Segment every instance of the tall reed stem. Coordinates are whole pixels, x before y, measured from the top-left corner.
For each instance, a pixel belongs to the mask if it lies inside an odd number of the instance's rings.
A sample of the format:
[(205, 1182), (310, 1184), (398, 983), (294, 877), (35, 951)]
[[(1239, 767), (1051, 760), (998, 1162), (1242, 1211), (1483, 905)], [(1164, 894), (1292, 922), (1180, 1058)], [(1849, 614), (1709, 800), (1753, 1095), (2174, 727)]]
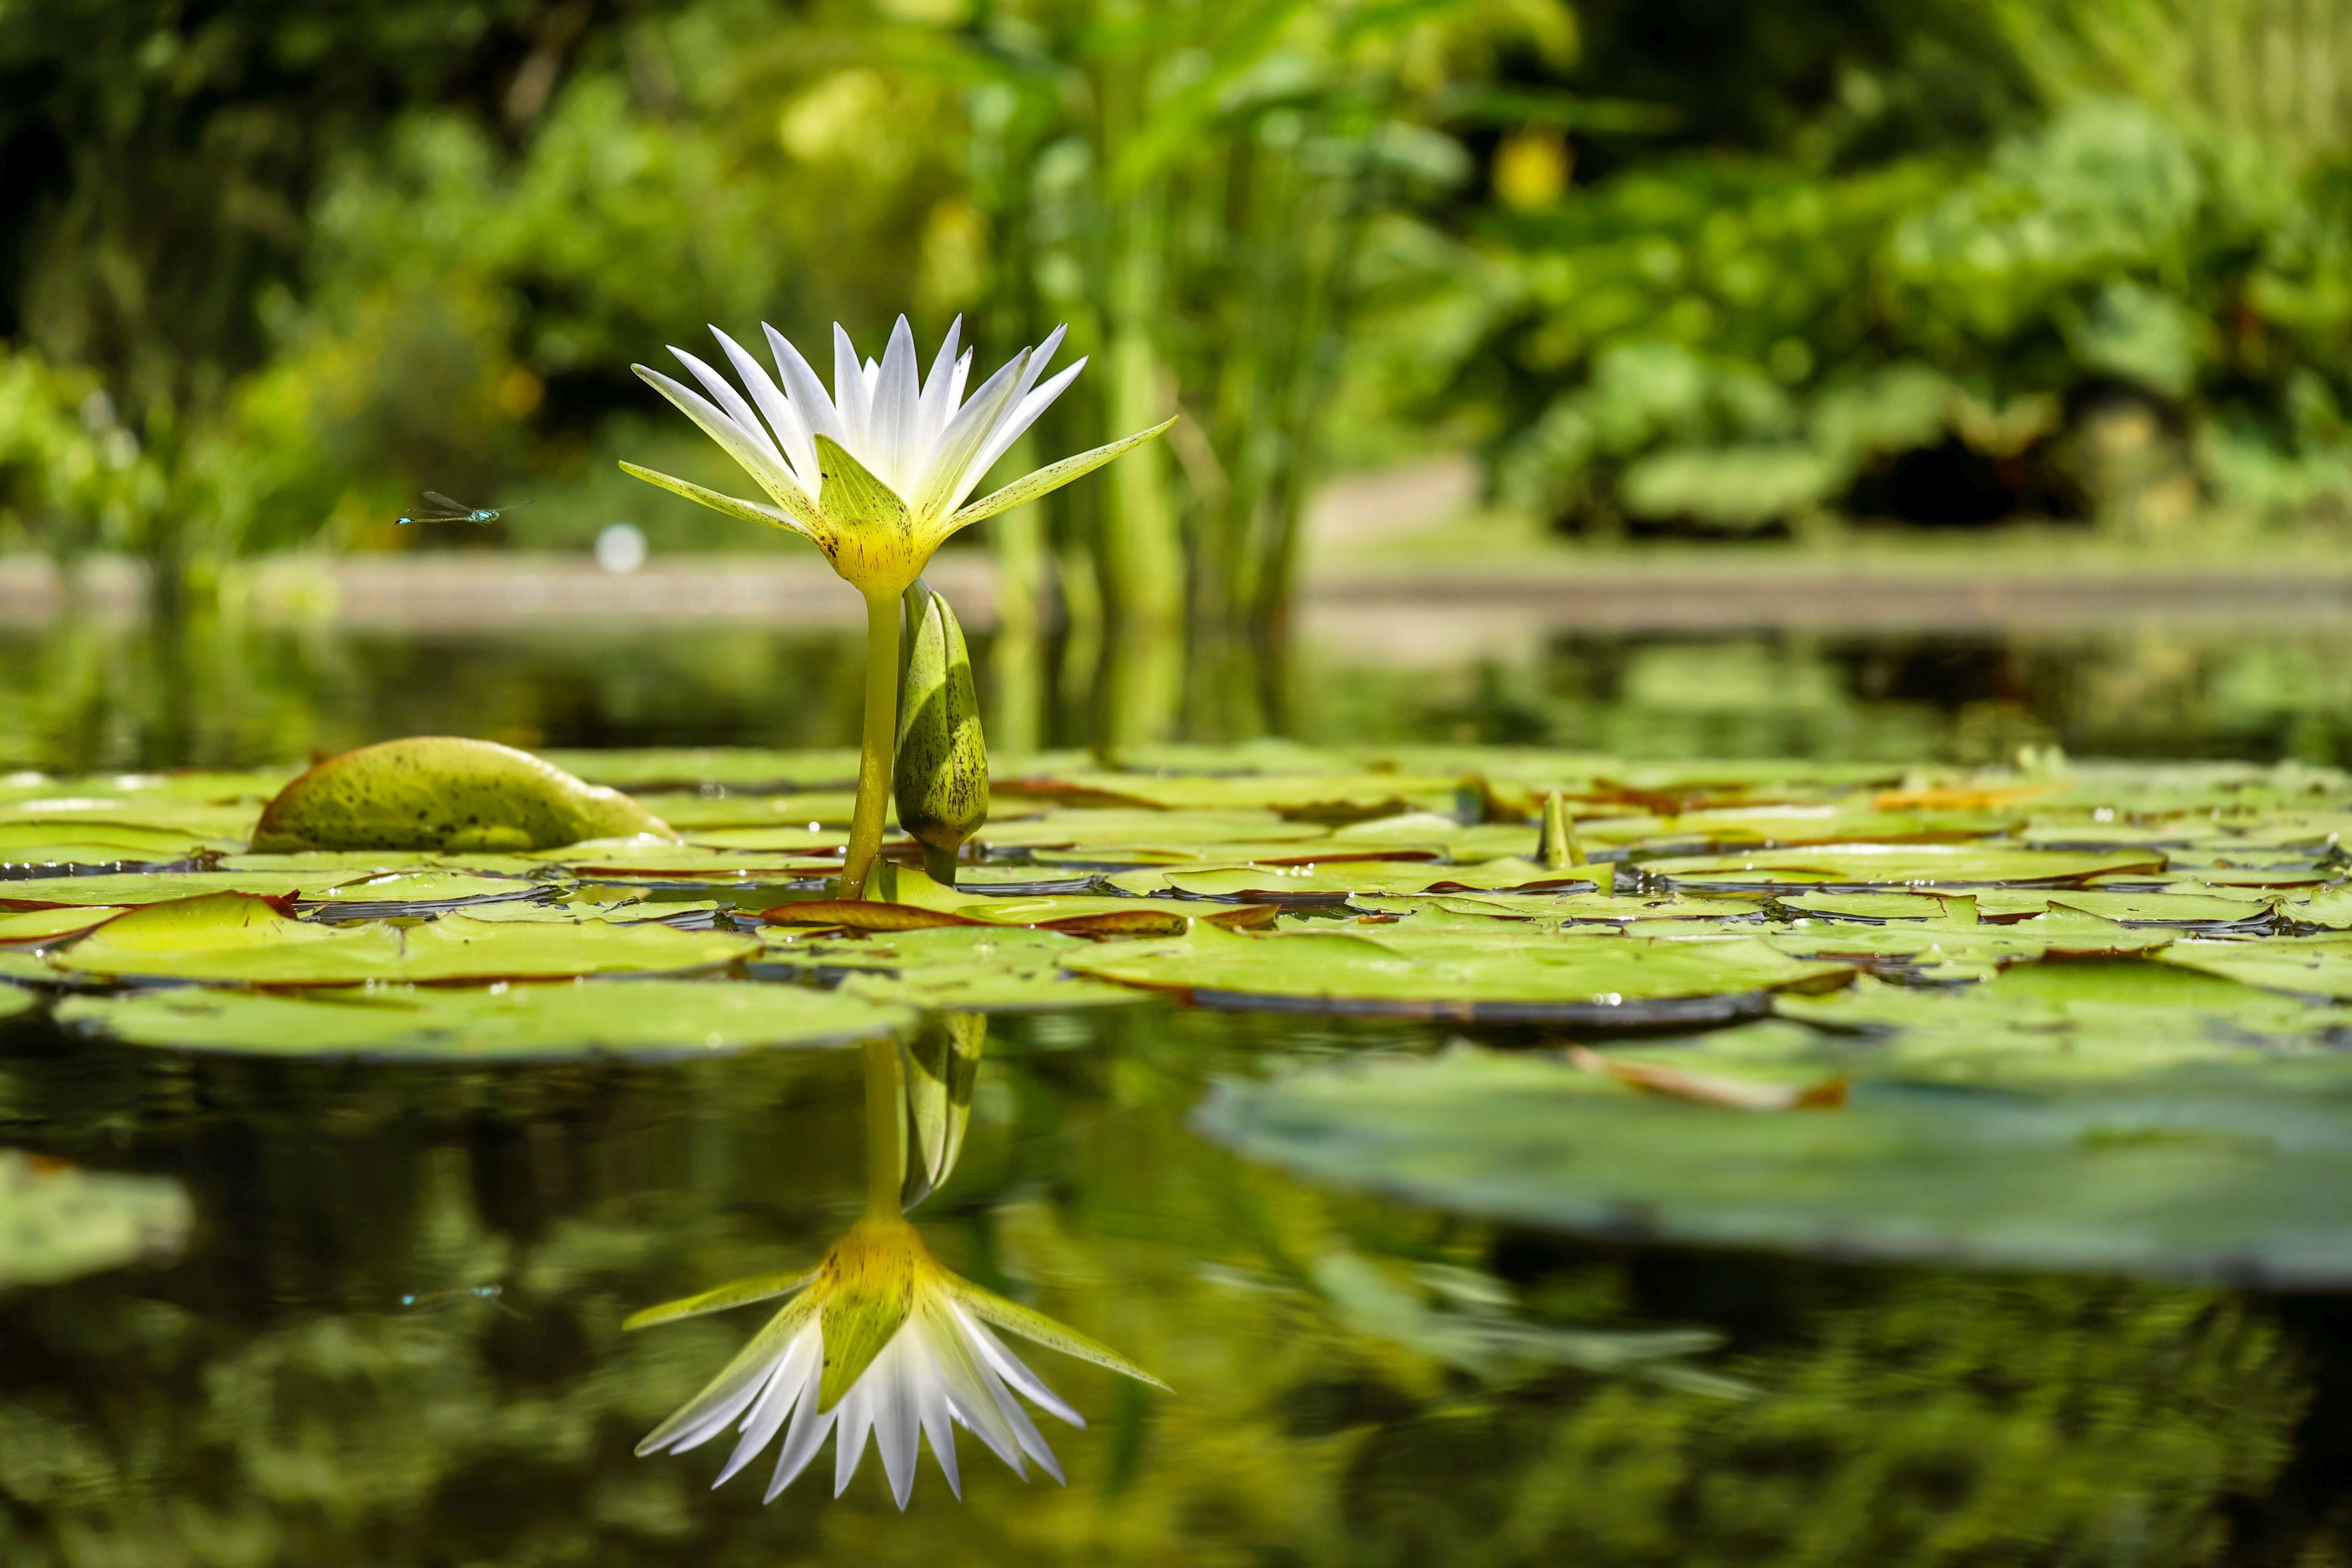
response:
[(867, 641), (862, 748), (855, 805), (841, 882), (842, 898), (863, 898), (879, 849), (891, 796), (899, 679), (900, 603), (898, 592), (867, 595)]

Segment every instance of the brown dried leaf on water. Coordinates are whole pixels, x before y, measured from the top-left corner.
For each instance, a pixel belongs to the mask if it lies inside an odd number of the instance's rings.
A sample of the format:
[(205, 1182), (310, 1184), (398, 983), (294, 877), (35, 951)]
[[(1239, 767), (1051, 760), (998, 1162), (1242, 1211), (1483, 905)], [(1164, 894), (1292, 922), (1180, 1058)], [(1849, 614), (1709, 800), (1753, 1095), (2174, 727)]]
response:
[(1759, 1081), (1613, 1058), (1587, 1047), (1572, 1046), (1566, 1058), (1580, 1069), (1607, 1077), (1636, 1088), (1674, 1098), (1748, 1110), (1780, 1110), (1841, 1108), (1845, 1104), (1848, 1084), (1843, 1074), (1811, 1084), (1788, 1084)]

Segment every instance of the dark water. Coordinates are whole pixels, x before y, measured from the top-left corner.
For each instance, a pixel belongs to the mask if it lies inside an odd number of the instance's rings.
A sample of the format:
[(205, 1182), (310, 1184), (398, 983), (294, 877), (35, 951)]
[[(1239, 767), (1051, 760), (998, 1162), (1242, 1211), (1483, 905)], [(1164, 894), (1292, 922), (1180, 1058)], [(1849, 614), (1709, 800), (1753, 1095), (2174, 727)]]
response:
[[(815, 1473), (762, 1509), (761, 1467), (712, 1492), (720, 1450), (638, 1460), (631, 1448), (762, 1321), (760, 1308), (626, 1335), (619, 1321), (642, 1305), (813, 1259), (857, 1214), (863, 1184), (857, 1053), (782, 1052), (675, 1064), (458, 1068), (247, 1061), (68, 1040), (37, 1019), (0, 1026), (0, 1144), (183, 1180), (200, 1217), (184, 1260), (0, 1296), (0, 1562), (8, 1564), (767, 1564), (791, 1562), (1341, 1564), (2337, 1564), (2352, 1557), (2352, 1301), (2143, 1281), (1871, 1268), (1578, 1241), (1312, 1187), (1209, 1146), (1185, 1121), (1211, 1079), (1311, 1057), (1437, 1048), (1437, 1031), (1160, 1009), (996, 1023), (961, 1166), (916, 1216), (944, 1263), (1115, 1345), (1175, 1385), (1162, 1395), (1042, 1351), (1030, 1359), (1092, 1424), (1048, 1430), (1070, 1482), (1018, 1481), (968, 1440), (961, 1504), (927, 1459), (902, 1518), (871, 1455), (842, 1499)], [(1983, 641), (1555, 641), (1533, 662), (1417, 671), (1301, 660), (1283, 683), (1306, 736), (1420, 734), (1610, 744), (1641, 752), (1986, 755), (2056, 738), (2075, 750), (2336, 757), (2346, 721), (2326, 643), (2207, 646), (2105, 634), (2031, 647)], [(241, 763), (403, 732), (451, 729), (544, 743), (839, 743), (855, 720), (848, 644), (828, 635), (489, 638), (444, 643), (217, 632), (166, 646), (135, 629), (16, 638), (0, 698), (7, 763)], [(1680, 1363), (1745, 1385), (1740, 1394), (1586, 1364), (1465, 1363), (1439, 1334), (1341, 1288), (1361, 1262), (1444, 1311), (1444, 1280), (1524, 1324), (1621, 1331), (1701, 1327), (1721, 1341)], [(1084, 739), (1087, 700), (1057, 697), (1053, 738)]]

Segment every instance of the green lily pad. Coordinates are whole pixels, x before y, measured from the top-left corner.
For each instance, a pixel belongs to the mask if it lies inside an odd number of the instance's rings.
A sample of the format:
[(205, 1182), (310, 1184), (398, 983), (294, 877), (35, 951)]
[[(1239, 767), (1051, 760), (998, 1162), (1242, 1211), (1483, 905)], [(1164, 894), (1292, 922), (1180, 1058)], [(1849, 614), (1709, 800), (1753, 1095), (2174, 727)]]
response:
[(37, 1005), (38, 998), (33, 994), (16, 986), (0, 984), (0, 1019), (15, 1016)]
[(1096, 943), (1078, 937), (1025, 928), (961, 926), (908, 931), (862, 938), (817, 937), (772, 941), (761, 963), (810, 977), (845, 975), (844, 987), (866, 996), (927, 1007), (981, 1012), (1130, 1005), (1150, 1001), (1150, 993), (1072, 974), (1065, 968), (1068, 959), (1098, 951)]
[(858, 772), (858, 752), (854, 748), (774, 751), (748, 748), (650, 749), (550, 750), (538, 753), (546, 761), (587, 782), (638, 793), (658, 790), (696, 791), (706, 785), (758, 792), (852, 789)]
[(1671, 1021), (1719, 1021), (1763, 1013), (1772, 990), (1835, 986), (1853, 974), (1847, 963), (1794, 960), (1753, 940), (1731, 939), (1706, 946), (1629, 940), (1616, 935), (1564, 935), (1532, 941), (1444, 931), (1416, 937), (1404, 926), (1329, 932), (1289, 931), (1261, 937), (1230, 934), (1202, 925), (1180, 941), (1118, 944), (1066, 960), (1066, 968), (1107, 980), (1177, 994), (1196, 1004), (1497, 1022), (1557, 1022), (1629, 1027)]
[(1459, 779), (1384, 773), (1229, 776), (1073, 771), (1045, 776), (1014, 776), (992, 781), (992, 792), (1009, 798), (1047, 801), (1064, 805), (1188, 811), (1271, 810), (1294, 820), (1338, 825), (1419, 810), (1443, 811), (1454, 807)]
[(93, 824), (0, 823), (0, 864), (29, 866), (70, 865), (170, 864), (209, 853), (223, 853), (243, 847), (242, 840), (200, 837), (177, 830)]
[(83, 905), (0, 913), (0, 944), (29, 944), (46, 942), (81, 934), (124, 911), (125, 906)]
[(2306, 938), (2273, 937), (2257, 941), (2191, 940), (2174, 942), (2162, 954), (2165, 962), (2273, 991), (2352, 1000), (2352, 937), (2332, 936)]
[(1644, 863), (1643, 873), (1694, 890), (1747, 887), (1863, 890), (1883, 887), (2073, 886), (2097, 876), (2122, 872), (2158, 874), (2167, 863), (2159, 851), (2126, 849), (2096, 854), (2036, 850), (1979, 845), (1848, 845), (1811, 849), (1764, 850), (1731, 856), (1665, 858)]
[(795, 791), (786, 794), (757, 794), (713, 787), (709, 790), (635, 794), (636, 802), (677, 831), (692, 834), (715, 830), (793, 828), (845, 831), (853, 813), (855, 795), (850, 790)]
[(2234, 1091), (2198, 1075), (2144, 1088), (2043, 1095), (1863, 1079), (1839, 1110), (1752, 1112), (1661, 1097), (1549, 1059), (1463, 1048), (1438, 1058), (1310, 1068), (1268, 1083), (1223, 1082), (1193, 1117), (1196, 1128), (1219, 1144), (1314, 1180), (1490, 1218), (1611, 1236), (1862, 1258), (2046, 1269), (2125, 1270), (2275, 1284), (2340, 1285), (2352, 1280), (2352, 1227), (2344, 1225), (2341, 1195), (2352, 1182), (2352, 1080), (2299, 1096)]
[(758, 940), (717, 931), (686, 932), (658, 924), (629, 925), (592, 922), (574, 927), (474, 921), (458, 914), (406, 929), (377, 921), (340, 927), (293, 919), (277, 902), (246, 894), (222, 893), (148, 906), (119, 917), (68, 948), (49, 954), (52, 964), (70, 973), (120, 978), (172, 979), (276, 986), (346, 985), (374, 982), (436, 982), (562, 978), (598, 973), (648, 973), (711, 968), (759, 952)]
[(137, 1262), (163, 1260), (181, 1251), (193, 1220), (193, 1208), (179, 1183), (164, 1178), (89, 1171), (15, 1150), (0, 1150), (0, 1289), (58, 1282)]
[(907, 1009), (853, 994), (788, 984), (728, 981), (632, 980), (522, 984), (454, 989), (394, 986), (295, 995), (189, 989), (69, 999), (58, 1009), (58, 1021), (138, 1045), (259, 1055), (454, 1060), (694, 1056), (772, 1047), (834, 1046), (911, 1031), (915, 1016)]
[(1338, 902), (1351, 894), (1388, 896), (1525, 889), (1593, 891), (1614, 869), (1607, 865), (1551, 870), (1527, 860), (1502, 859), (1465, 866), (1413, 862), (1347, 860), (1284, 867), (1231, 866), (1198, 869), (1139, 870), (1108, 877), (1108, 885), (1139, 895), (1171, 890), (1194, 897), (1265, 901), (1305, 900)]

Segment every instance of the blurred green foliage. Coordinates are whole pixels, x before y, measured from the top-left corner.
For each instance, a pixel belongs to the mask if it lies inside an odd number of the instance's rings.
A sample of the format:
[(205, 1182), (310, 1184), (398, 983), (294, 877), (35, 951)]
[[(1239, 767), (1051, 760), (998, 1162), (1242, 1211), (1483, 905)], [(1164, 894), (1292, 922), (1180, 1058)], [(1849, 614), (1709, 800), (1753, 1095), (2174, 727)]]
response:
[[(1776, 126), (1715, 125), (1705, 147), (1664, 143), (1643, 155), (1601, 147), (1607, 164), (1591, 184), (1563, 194), (1503, 184), (1432, 296), (1452, 300), (1469, 351), (1455, 359), (1449, 394), (1485, 408), (1506, 489), (1592, 530), (1805, 528), (1838, 513), (1962, 524), (2022, 513), (2092, 517), (2128, 535), (2155, 538), (2196, 523), (2212, 504), (2260, 519), (2352, 500), (2343, 348), (2351, 322), (2351, 100), (2328, 60), (2292, 51), (2329, 46), (2352, 26), (2352, 6), (1987, 2), (1887, 11), (1876, 28), (1844, 18), (1847, 50), (1818, 58), (1820, 97)], [(1809, 7), (1775, 28), (1801, 61)]]
[[(2335, 64), (2352, 31), (2348, 0), (1811, 0), (1764, 8), (1703, 0), (392, 0), (323, 8), (286, 0), (9, 0), (0, 26), (0, 546), (139, 551), (175, 574), (255, 550), (405, 545), (390, 521), (425, 485), (480, 502), (538, 501), (497, 530), (429, 542), (575, 548), (625, 517), (664, 549), (791, 549), (627, 485), (614, 455), (714, 479), (717, 458), (628, 375), (627, 363), (762, 318), (803, 341), (837, 317), (871, 347), (903, 307), (928, 338), (961, 311), (992, 357), (1063, 323), (1096, 365), (1036, 432), (1038, 452), (1083, 447), (1181, 408), (1170, 443), (989, 531), (1016, 598), (1061, 574), (1066, 605), (1150, 620), (1270, 615), (1290, 588), (1303, 500), (1328, 468), (1483, 442), (1506, 492), (1583, 529), (1809, 530), (1847, 514), (1962, 523), (2021, 513), (2090, 516), (2156, 538), (2221, 505), (2253, 519), (2341, 509), (2352, 488), (2345, 347), (2352, 336), (2352, 91)], [(1167, 671), (1139, 665), (1112, 683), (1145, 718), (1178, 700)]]

